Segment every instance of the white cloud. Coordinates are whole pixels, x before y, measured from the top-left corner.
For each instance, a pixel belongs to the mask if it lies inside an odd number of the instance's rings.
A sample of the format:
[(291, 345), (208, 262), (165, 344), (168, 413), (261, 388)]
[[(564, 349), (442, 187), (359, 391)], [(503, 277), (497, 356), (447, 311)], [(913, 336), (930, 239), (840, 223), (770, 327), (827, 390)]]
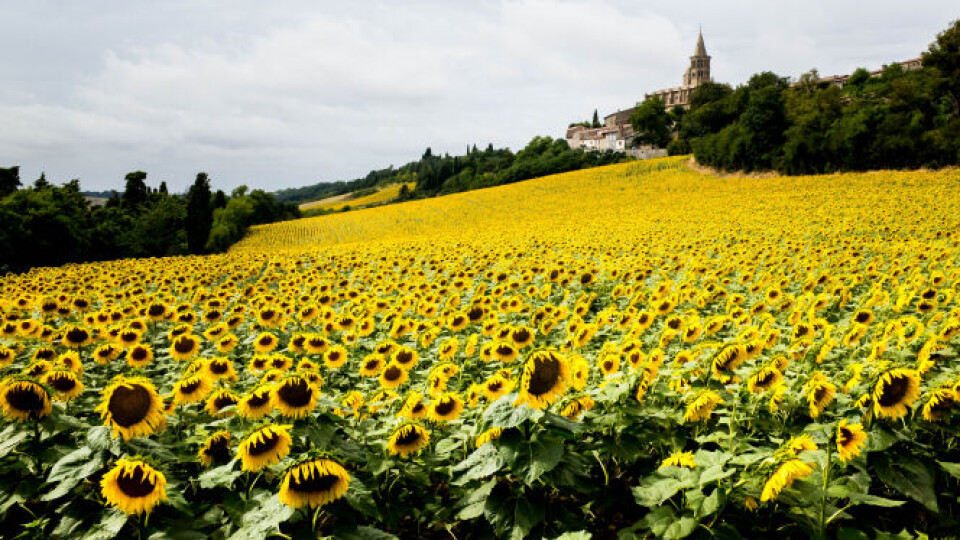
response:
[[(326, 4), (251, 4), (247, 16), (237, 15), (235, 4), (181, 4), (179, 9), (137, 3), (130, 14), (98, 15), (92, 7), (87, 35), (67, 16), (59, 24), (70, 31), (57, 43), (57, 23), (47, 22), (53, 43), (37, 48), (37, 66), (18, 58), (0, 72), (1, 157), (21, 164), (27, 180), (44, 170), (55, 180), (80, 176), (86, 189), (117, 188), (124, 173), (137, 168), (149, 171), (151, 184), (165, 179), (174, 189), (184, 189), (199, 170), (210, 172), (216, 186), (227, 188), (243, 183), (270, 189), (359, 176), (371, 169), (416, 159), (427, 145), (436, 151), (461, 152), (469, 143), (520, 146), (536, 134), (562, 135), (566, 122), (585, 119), (596, 106), (604, 114), (642, 98), (644, 92), (677, 83), (694, 46), (697, 19), (703, 18), (717, 77), (735, 82), (762, 68), (793, 75), (814, 66), (810, 59), (834, 54), (845, 46), (836, 37), (845, 27), (835, 21), (817, 26), (816, 8), (776, 8), (764, 2), (742, 2), (733, 8), (706, 2), (659, 7), (607, 1), (513, 0), (481, 4), (432, 3)], [(24, 10), (32, 18), (57, 5)], [(782, 25), (784, 16), (794, 17), (797, 30)], [(6, 7), (5, 19), (16, 22), (17, 11)], [(880, 25), (885, 12), (880, 8), (870, 24)]]

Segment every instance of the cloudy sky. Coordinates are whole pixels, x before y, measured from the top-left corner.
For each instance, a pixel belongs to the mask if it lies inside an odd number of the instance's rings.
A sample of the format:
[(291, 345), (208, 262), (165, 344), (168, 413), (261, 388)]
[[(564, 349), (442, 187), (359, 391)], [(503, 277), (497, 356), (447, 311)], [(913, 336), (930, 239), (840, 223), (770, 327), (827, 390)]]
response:
[(361, 176), (371, 169), (416, 160), (428, 145), (436, 152), (462, 153), (468, 144), (504, 146), (517, 150), (535, 135), (563, 136), (567, 123), (632, 105), (650, 90), (679, 84), (701, 24), (716, 81), (737, 84), (763, 69), (794, 77), (816, 66), (822, 74), (842, 73), (917, 56), (960, 12), (956, 0), (874, 1), (673, 0), (656, 2), (632, 0), (576, 1), (558, 0), (359, 2), (194, 0), (153, 2), (2, 0), (0, 10), (0, 166), (21, 165), (21, 178), (29, 183), (43, 171), (55, 183), (78, 177), (85, 190), (120, 188), (126, 171), (147, 170), (151, 186), (165, 179), (172, 190), (185, 190), (199, 170), (209, 172), (215, 187), (227, 189), (243, 184), (270, 190)]

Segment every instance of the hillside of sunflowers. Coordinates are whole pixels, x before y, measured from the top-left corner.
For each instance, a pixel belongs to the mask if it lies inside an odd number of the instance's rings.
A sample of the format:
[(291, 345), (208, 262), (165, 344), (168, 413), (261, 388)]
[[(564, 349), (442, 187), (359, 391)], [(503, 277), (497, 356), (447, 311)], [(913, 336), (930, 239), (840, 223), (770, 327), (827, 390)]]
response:
[(226, 255), (127, 260), (41, 269), (0, 278), (0, 409), (0, 536), (21, 538), (566, 538), (907, 538), (955, 534), (960, 528), (960, 300), (960, 170), (763, 178), (719, 178), (691, 170), (684, 157), (607, 166), (443, 197), (257, 227)]

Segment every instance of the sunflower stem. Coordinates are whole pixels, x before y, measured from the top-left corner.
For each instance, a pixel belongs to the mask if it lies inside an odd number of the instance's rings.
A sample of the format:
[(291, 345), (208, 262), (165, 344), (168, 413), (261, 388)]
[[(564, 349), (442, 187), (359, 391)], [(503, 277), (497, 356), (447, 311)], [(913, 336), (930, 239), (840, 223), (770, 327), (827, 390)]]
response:
[(820, 509), (820, 517), (819, 530), (822, 536), (824, 534), (827, 523), (826, 514), (826, 510), (828, 494), (828, 490), (832, 465), (832, 451), (828, 448), (826, 452), (827, 454), (827, 459), (826, 466), (823, 472), (822, 495)]
[(42, 477), (43, 475), (43, 464), (41, 436), (40, 419), (34, 419), (34, 439), (35, 455), (37, 474)]

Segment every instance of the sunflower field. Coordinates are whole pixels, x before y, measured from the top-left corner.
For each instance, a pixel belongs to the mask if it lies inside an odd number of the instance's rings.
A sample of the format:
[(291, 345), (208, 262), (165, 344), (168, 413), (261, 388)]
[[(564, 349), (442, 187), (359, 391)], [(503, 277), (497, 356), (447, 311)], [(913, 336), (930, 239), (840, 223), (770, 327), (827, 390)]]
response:
[(226, 255), (128, 260), (40, 269), (0, 278), (0, 536), (14, 538), (453, 538), (737, 538), (741, 537), (906, 538), (955, 534), (960, 528), (960, 171), (877, 172), (828, 176), (721, 179), (690, 170), (681, 157), (585, 170), (444, 197), (257, 227)]

